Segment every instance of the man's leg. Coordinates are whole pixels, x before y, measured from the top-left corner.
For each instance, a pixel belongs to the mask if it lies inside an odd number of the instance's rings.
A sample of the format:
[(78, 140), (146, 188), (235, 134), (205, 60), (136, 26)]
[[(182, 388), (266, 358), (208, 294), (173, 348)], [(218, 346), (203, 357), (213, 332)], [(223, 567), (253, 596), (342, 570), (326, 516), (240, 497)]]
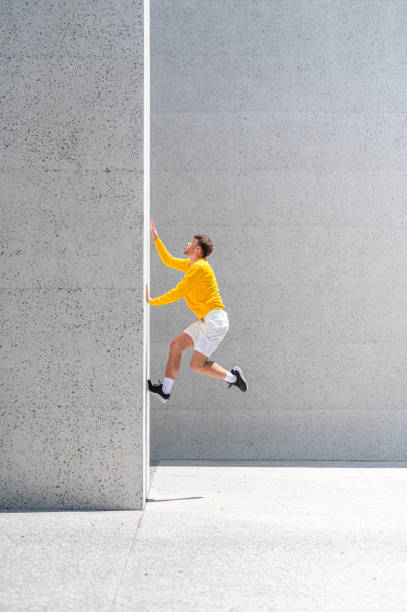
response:
[(180, 366), (182, 354), (182, 351), (186, 349), (194, 346), (192, 337), (184, 332), (183, 332), (171, 342), (170, 347), (166, 368), (165, 375), (167, 378), (174, 379), (178, 373)]
[(210, 361), (206, 355), (200, 352), (195, 350), (193, 353), (190, 364), (192, 369), (198, 373), (221, 379), (225, 379), (227, 372), (224, 368), (214, 361)]
[(184, 332), (171, 342), (164, 379), (163, 383), (155, 385), (149, 379), (148, 382), (149, 391), (157, 397), (162, 403), (166, 403), (169, 398), (174, 381), (180, 367), (182, 352), (185, 349), (194, 346), (192, 337)]

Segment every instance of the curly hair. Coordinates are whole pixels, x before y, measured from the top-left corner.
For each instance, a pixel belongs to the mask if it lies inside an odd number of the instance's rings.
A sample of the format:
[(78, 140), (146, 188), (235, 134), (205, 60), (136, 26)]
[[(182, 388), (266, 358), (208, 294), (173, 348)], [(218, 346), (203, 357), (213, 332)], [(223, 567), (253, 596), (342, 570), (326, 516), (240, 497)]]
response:
[(201, 248), (203, 253), (203, 257), (205, 258), (214, 250), (215, 246), (213, 242), (207, 235), (203, 234), (197, 234), (193, 237), (198, 240), (198, 243)]

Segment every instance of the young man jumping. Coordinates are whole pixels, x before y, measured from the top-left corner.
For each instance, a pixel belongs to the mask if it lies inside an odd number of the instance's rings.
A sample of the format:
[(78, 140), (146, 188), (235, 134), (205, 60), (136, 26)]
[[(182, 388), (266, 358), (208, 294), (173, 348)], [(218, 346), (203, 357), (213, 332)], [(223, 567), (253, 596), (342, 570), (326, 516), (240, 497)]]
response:
[(185, 272), (184, 278), (173, 289), (159, 297), (150, 298), (147, 283), (146, 288), (146, 300), (153, 306), (171, 303), (184, 297), (188, 306), (198, 318), (171, 342), (165, 373), (164, 382), (154, 385), (148, 380), (149, 391), (163, 403), (168, 401), (174, 380), (179, 370), (183, 350), (194, 346), (194, 350), (190, 364), (192, 369), (199, 373), (224, 380), (228, 383), (228, 388), (234, 385), (244, 392), (249, 388), (241, 367), (236, 365), (229, 371), (208, 358), (220, 344), (229, 329), (228, 315), (219, 293), (216, 278), (212, 269), (206, 258), (213, 250), (215, 245), (207, 235), (196, 234), (191, 242), (187, 243), (184, 252), (186, 259), (175, 258), (167, 250), (157, 233), (154, 223), (150, 219), (150, 226), (154, 242), (164, 265)]

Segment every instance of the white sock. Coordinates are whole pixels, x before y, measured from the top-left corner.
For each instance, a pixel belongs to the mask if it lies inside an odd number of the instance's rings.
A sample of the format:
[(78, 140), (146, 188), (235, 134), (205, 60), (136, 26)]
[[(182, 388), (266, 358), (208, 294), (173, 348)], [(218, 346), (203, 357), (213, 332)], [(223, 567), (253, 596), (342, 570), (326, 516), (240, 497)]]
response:
[(228, 371), (226, 371), (227, 373), (224, 379), (225, 381), (233, 383), (234, 382), (236, 382), (237, 378), (237, 376)]
[(167, 394), (168, 393), (170, 393), (172, 386), (174, 382), (174, 379), (166, 377), (164, 377), (163, 388), (163, 392)]

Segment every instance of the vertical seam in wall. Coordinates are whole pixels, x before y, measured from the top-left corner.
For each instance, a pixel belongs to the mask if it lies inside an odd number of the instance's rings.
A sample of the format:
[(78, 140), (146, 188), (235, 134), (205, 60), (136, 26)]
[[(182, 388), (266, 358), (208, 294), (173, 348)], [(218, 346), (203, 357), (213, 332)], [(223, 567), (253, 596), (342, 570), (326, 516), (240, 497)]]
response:
[(143, 447), (141, 455), (143, 464), (142, 475), (142, 509), (144, 509), (149, 489), (150, 479), (150, 426), (149, 395), (146, 382), (149, 377), (149, 345), (150, 341), (149, 324), (150, 311), (145, 292), (146, 284), (150, 285), (149, 273), (150, 269), (149, 261), (150, 253), (149, 228), (150, 208), (150, 0), (143, 0), (143, 124), (143, 246), (143, 285), (142, 289), (143, 309), (143, 362), (142, 401), (142, 416), (143, 428), (142, 443)]

